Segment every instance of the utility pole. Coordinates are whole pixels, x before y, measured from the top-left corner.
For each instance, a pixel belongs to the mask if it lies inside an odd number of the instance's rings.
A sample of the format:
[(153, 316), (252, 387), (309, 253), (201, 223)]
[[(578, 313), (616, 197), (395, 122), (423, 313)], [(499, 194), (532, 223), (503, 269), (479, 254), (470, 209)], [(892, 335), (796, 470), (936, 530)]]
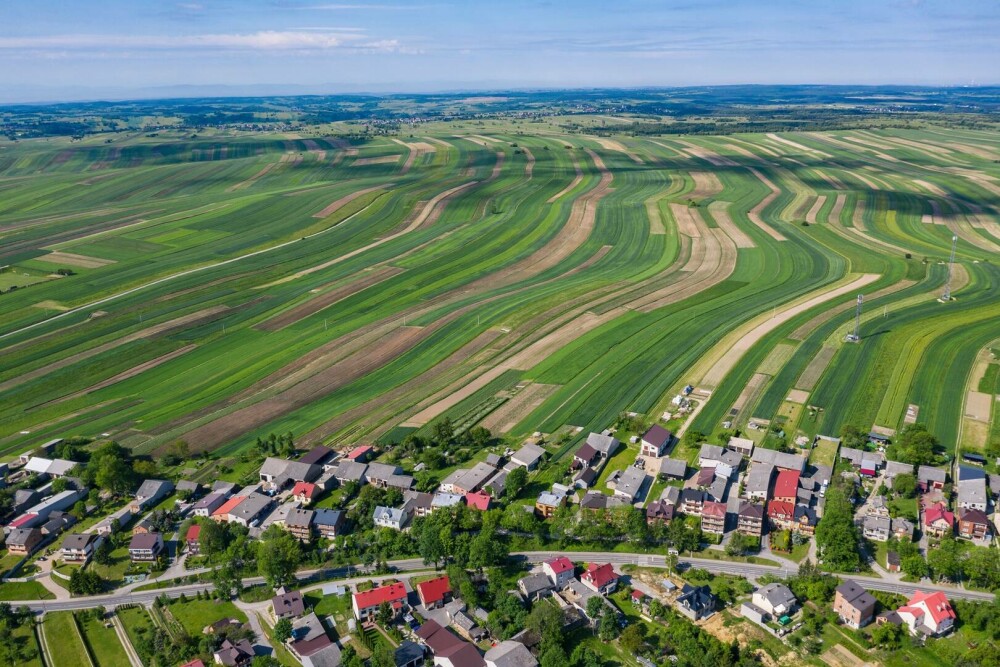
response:
[(953, 269), (956, 251), (958, 237), (955, 234), (952, 239), (952, 246), (948, 268), (948, 273), (944, 291), (941, 301), (946, 302), (951, 300), (951, 283), (953, 275)]
[(855, 325), (853, 334), (848, 334), (846, 338), (847, 342), (859, 342), (860, 338), (860, 321), (863, 303), (863, 294), (859, 294), (857, 297)]

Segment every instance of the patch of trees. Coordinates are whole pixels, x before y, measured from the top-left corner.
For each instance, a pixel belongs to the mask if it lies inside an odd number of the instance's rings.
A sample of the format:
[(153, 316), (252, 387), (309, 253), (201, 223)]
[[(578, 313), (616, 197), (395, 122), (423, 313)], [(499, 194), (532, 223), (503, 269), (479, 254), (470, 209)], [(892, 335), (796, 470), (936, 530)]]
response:
[(0, 663), (11, 665), (23, 664), (38, 659), (38, 649), (33, 639), (29, 636), (15, 636), (14, 631), (24, 626), (28, 626), (34, 622), (32, 612), (26, 607), (13, 609), (10, 603), (0, 603)]
[(110, 492), (116, 495), (125, 495), (134, 491), (141, 479), (157, 477), (159, 472), (156, 463), (149, 459), (133, 458), (131, 450), (109, 440), (91, 454), (88, 462), (81, 473), (81, 477), (88, 486)]
[(290, 432), (278, 435), (271, 433), (265, 438), (257, 437), (254, 446), (254, 450), (260, 458), (265, 458), (269, 456), (288, 458), (293, 457), (296, 451), (293, 434)]
[[(457, 427), (448, 417), (432, 424), (429, 435), (423, 436), (411, 433), (389, 450), (387, 458), (391, 463), (397, 463), (405, 458), (410, 458), (425, 465), (427, 471), (434, 471), (466, 463), (476, 454), (494, 442), (494, 435), (487, 429), (478, 425), (467, 428)], [(436, 488), (437, 481), (431, 480)]]
[(862, 566), (859, 531), (853, 520), (853, 507), (844, 484), (835, 482), (827, 491), (826, 503), (822, 520), (818, 524), (815, 534), (818, 556), (824, 564), (835, 570), (851, 572), (859, 571)]
[(887, 457), (892, 460), (918, 465), (932, 465), (939, 462), (940, 443), (936, 437), (928, 431), (924, 424), (917, 423), (907, 425), (898, 433), (887, 449)]
[(68, 588), (73, 595), (95, 595), (103, 592), (106, 583), (101, 577), (91, 570), (86, 570), (75, 568), (71, 574), (68, 584)]

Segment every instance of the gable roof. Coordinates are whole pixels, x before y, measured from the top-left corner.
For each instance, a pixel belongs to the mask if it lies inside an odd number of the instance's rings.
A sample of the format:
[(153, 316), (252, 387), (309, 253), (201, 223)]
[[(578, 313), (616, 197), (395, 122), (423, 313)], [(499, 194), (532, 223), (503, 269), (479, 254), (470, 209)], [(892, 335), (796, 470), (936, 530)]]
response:
[(354, 601), (359, 609), (363, 609), (378, 606), (383, 602), (387, 602), (397, 607), (406, 600), (407, 594), (403, 583), (393, 583), (366, 591), (353, 594)]
[(420, 598), (425, 604), (443, 601), (446, 595), (451, 592), (450, 582), (448, 576), (443, 576), (419, 583), (416, 587)]
[(858, 610), (863, 611), (869, 608), (874, 608), (876, 601), (867, 591), (855, 582), (850, 580), (845, 580), (835, 589), (849, 605)]
[(659, 449), (663, 449), (670, 441), (672, 437), (671, 432), (658, 424), (653, 424), (642, 436), (643, 441), (650, 444)]
[(197, 524), (192, 524), (186, 533), (185, 540), (189, 542), (192, 541), (197, 541), (199, 538), (201, 529), (201, 525)]
[(212, 512), (212, 516), (220, 516), (227, 515), (243, 502), (246, 500), (246, 496), (236, 496), (226, 501), (214, 511)]
[(480, 492), (466, 494), (465, 499), (468, 507), (482, 511), (488, 510), (492, 499), (488, 494)]
[(686, 461), (667, 457), (661, 458), (659, 473), (665, 475), (683, 478), (686, 472)]
[(959, 517), (960, 521), (970, 522), (972, 523), (989, 525), (989, 520), (987, 515), (983, 511), (974, 508), (968, 509), (959, 509)]
[(619, 577), (610, 563), (599, 565), (595, 563), (590, 563), (581, 578), (591, 583), (597, 588), (601, 588), (618, 579)]
[(299, 459), (300, 462), (308, 464), (319, 464), (330, 457), (333, 453), (333, 450), (323, 445), (317, 445), (310, 450)]
[(799, 484), (800, 473), (798, 471), (785, 469), (780, 471), (775, 481), (772, 497), (778, 498), (785, 497), (796, 497)]
[(544, 561), (557, 575), (567, 571), (573, 571), (575, 567), (572, 562), (567, 557), (561, 556), (556, 558)]
[(604, 456), (609, 456), (620, 446), (621, 442), (611, 435), (600, 434), (591, 432), (587, 438), (586, 443)]
[(947, 618), (955, 619), (956, 615), (949, 601), (943, 592), (938, 591), (929, 593), (925, 593), (920, 591), (916, 591), (912, 598), (908, 601), (907, 606), (911, 607), (922, 604), (924, 605), (936, 624), (939, 624)]
[(531, 443), (525, 445), (520, 449), (511, 457), (511, 461), (527, 465), (532, 465), (543, 458), (545, 450)]
[(717, 518), (724, 518), (726, 515), (726, 504), (718, 502), (706, 501), (703, 506), (702, 515)]
[(276, 615), (287, 614), (291, 614), (295, 616), (299, 616), (303, 614), (305, 609), (301, 591), (291, 591), (274, 596), (271, 601), (272, 607)]
[(313, 524), (324, 526), (339, 526), (343, 519), (343, 512), (340, 510), (335, 510), (327, 508), (321, 508), (314, 511)]
[(592, 461), (599, 453), (593, 447), (586, 443), (580, 447), (574, 455), (574, 457), (588, 463)]
[(940, 520), (944, 520), (950, 526), (954, 526), (954, 514), (946, 509), (943, 504), (937, 503), (924, 511), (924, 525), (929, 526)]
[(947, 476), (947, 471), (924, 465), (920, 465), (917, 469), (917, 480), (924, 482), (936, 482), (945, 483)]
[(314, 498), (317, 494), (317, 486), (312, 483), (302, 481), (298, 481), (293, 488), (292, 495), (297, 496), (302, 495), (310, 499)]

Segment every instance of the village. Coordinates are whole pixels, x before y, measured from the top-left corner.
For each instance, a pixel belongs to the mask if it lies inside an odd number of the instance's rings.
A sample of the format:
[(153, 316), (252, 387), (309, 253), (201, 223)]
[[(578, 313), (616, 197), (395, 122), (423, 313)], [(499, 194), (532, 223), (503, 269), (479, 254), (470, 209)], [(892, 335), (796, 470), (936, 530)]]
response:
[[(538, 432), (516, 447), (491, 445), (425, 491), (422, 462), (408, 471), (390, 460), (393, 447), (365, 443), (338, 450), (318, 445), (296, 457), (264, 456), (251, 484), (145, 478), (122, 506), (102, 517), (94, 512), (116, 493), (91, 489), (78, 473), (90, 464), (71, 460), (78, 451), (61, 440), (49, 442), (0, 467), (12, 503), (5, 524), (4, 582), (40, 582), (60, 599), (86, 599), (86, 595), (210, 579), (220, 566), (219, 530), (228, 544), (242, 536), (267, 543), (287, 534), (303, 549), (340, 558), (385, 534), (412, 540), (398, 555), (418, 553), (422, 561), (407, 562), (396, 577), (384, 556), (365, 555), (350, 572), (377, 576), (298, 589), (294, 576), (285, 577), (269, 599), (264, 633), (233, 618), (219, 618), (206, 628), (217, 665), (244, 665), (281, 642), (298, 665), (332, 667), (363, 657), (402, 667), (430, 662), (447, 667), (548, 667), (546, 624), (523, 626), (542, 609), (558, 609), (558, 633), (590, 632), (607, 641), (631, 635), (630, 650), (642, 665), (656, 652), (651, 630), (629, 631), (631, 624), (689, 623), (707, 627), (724, 609), (779, 640), (805, 636), (804, 624), (820, 610), (816, 600), (802, 600), (783, 579), (826, 577), (829, 596), (822, 603), (846, 629), (890, 625), (921, 641), (950, 633), (958, 615), (946, 592), (931, 582), (927, 554), (944, 540), (960, 539), (985, 550), (995, 536), (1000, 476), (986, 473), (981, 460), (962, 459), (949, 468), (905, 464), (886, 458), (887, 437), (870, 432), (862, 448), (844, 446), (839, 438), (819, 435), (798, 454), (761, 447), (752, 438), (731, 435), (719, 445), (682, 439), (655, 423), (638, 434), (611, 430), (583, 435), (559, 448)], [(857, 581), (811, 570), (825, 559), (817, 537), (833, 490), (852, 492), (851, 517), (869, 572), (888, 586), (912, 582), (915, 591), (888, 604)], [(446, 542), (424, 526), (437, 520), (448, 534), (464, 533), (462, 526), (494, 545), (486, 556), (467, 556), (461, 566)], [(592, 544), (628, 543), (627, 552), (658, 554), (645, 560), (624, 560), (612, 548), (601, 551), (605, 559), (574, 558), (572, 549), (550, 557), (536, 547)], [(709, 558), (721, 563), (758, 563), (737, 586), (724, 571), (713, 574), (701, 566)], [(81, 572), (108, 572), (109, 552), (123, 555), (117, 579), (88, 587)], [(316, 608), (339, 609), (339, 613), (319, 615)], [(507, 626), (497, 616), (522, 619)]]

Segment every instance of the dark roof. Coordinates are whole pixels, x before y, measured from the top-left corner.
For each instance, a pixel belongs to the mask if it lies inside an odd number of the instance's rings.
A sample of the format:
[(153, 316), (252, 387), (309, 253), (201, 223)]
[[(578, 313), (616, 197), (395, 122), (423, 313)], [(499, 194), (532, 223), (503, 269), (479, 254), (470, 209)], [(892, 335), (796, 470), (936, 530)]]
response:
[(272, 606), (276, 615), (283, 615), (290, 614), (298, 616), (304, 613), (304, 606), (301, 591), (291, 591), (286, 593), (275, 596), (271, 599)]
[(575, 458), (580, 459), (588, 463), (596, 457), (598, 453), (591, 445), (586, 443), (580, 447), (575, 454)]
[(343, 511), (325, 508), (315, 509), (312, 521), (314, 525), (331, 526), (337, 527), (343, 522)]
[(685, 584), (682, 589), (681, 594), (677, 599), (678, 603), (683, 603), (689, 608), (695, 611), (699, 611), (712, 608), (715, 602), (709, 586), (704, 586), (694, 587), (689, 584)]
[(141, 550), (152, 549), (160, 542), (161, 536), (157, 533), (140, 533), (133, 536), (130, 541), (129, 546), (129, 550)]
[(424, 655), (424, 649), (419, 645), (411, 641), (404, 640), (395, 651), (394, 655), (396, 664), (406, 664), (416, 660), (422, 659)]
[(763, 519), (765, 512), (765, 508), (763, 504), (757, 504), (748, 502), (744, 502), (740, 504), (738, 512), (739, 516)]
[(671, 440), (672, 435), (670, 431), (657, 424), (652, 425), (641, 438), (643, 440), (661, 449)]
[(895, 551), (888, 551), (887, 556), (887, 560), (888, 564), (893, 565), (899, 566), (901, 562), (898, 553)]
[(333, 454), (333, 450), (323, 445), (318, 445), (302, 456), (299, 460), (299, 462), (309, 464), (318, 464), (329, 458)]
[(850, 580), (846, 580), (836, 588), (836, 592), (840, 594), (845, 600), (849, 604), (856, 609), (863, 610), (870, 608), (874, 608), (876, 601), (866, 590), (856, 583)]

